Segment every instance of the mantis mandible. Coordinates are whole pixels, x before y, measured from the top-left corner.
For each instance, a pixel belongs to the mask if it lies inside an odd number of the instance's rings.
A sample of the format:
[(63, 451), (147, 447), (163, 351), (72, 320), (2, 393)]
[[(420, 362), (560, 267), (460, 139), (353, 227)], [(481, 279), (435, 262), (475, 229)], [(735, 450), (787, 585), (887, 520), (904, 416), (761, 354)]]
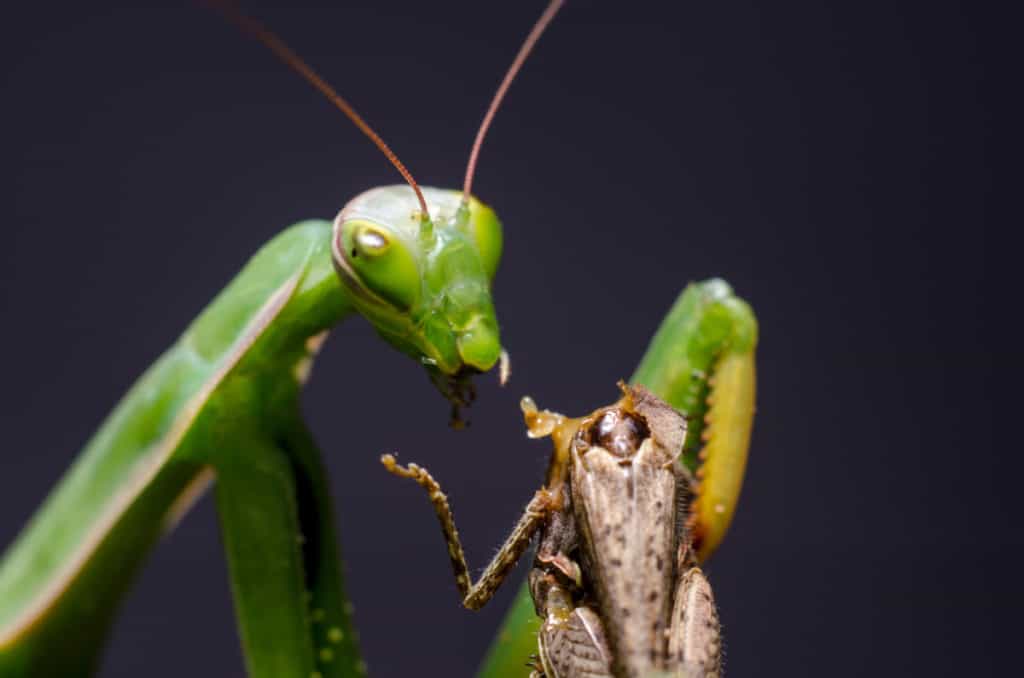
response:
[(275, 36), (255, 21), (229, 11), (230, 15), (331, 100), (380, 148), (409, 185), (374, 188), (349, 201), (334, 220), (296, 223), (266, 244), (122, 399), (0, 563), (0, 676), (90, 675), (118, 604), (152, 544), (175, 524), (213, 480), (247, 671), (256, 677), (356, 675), (363, 672), (344, 593), (331, 508), (321, 456), (299, 413), (299, 393), (326, 332), (354, 313), (367, 318), (382, 339), (420, 363), (456, 410), (472, 398), (469, 378), (501, 364), (506, 370), (490, 288), (501, 255), (501, 225), (493, 210), (471, 196), (472, 179), (483, 137), (514, 75), (562, 2), (551, 2), (527, 38), (497, 92), (476, 136), (461, 191), (422, 187), (351, 106)]

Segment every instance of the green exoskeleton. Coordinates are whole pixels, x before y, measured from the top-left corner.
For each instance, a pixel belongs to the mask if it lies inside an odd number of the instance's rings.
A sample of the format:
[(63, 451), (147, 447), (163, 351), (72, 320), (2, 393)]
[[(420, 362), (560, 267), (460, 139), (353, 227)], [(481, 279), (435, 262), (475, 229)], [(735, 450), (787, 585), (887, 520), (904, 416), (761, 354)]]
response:
[(235, 18), (333, 101), (380, 147), (410, 184), (371, 189), (348, 202), (334, 221), (309, 220), (288, 228), (264, 246), (123, 398), (0, 562), (0, 676), (80, 676), (92, 674), (118, 603), (152, 545), (173, 525), (215, 478), (217, 503), (247, 670), (252, 677), (301, 678), (356, 675), (363, 672), (345, 597), (331, 505), (321, 456), (300, 414), (299, 393), (327, 331), (355, 313), (367, 318), (382, 338), (421, 364), (456, 408), (469, 400), (468, 377), (492, 369), (503, 355), (490, 288), (502, 250), (501, 225), (493, 210), (471, 196), (471, 178), (483, 135), (510, 80), (560, 3), (554, 2), (537, 23), (496, 94), (472, 149), (463, 191), (418, 187), (406, 169), (346, 102), (273, 35), (248, 18)]
[(555, 448), (545, 485), (528, 504), (520, 521), (476, 584), (472, 584), (446, 497), (428, 473), (419, 466), (400, 467), (389, 454), (382, 461), (391, 472), (415, 479), (427, 490), (442, 525), (463, 606), (474, 610), (487, 603), (539, 530), (538, 548), (531, 575), (482, 671), (485, 676), (512, 676), (530, 654), (539, 653), (541, 676), (567, 678), (586, 676), (717, 675), (720, 671), (720, 632), (710, 586), (698, 566), (722, 540), (737, 502), (745, 466), (754, 411), (754, 353), (758, 329), (750, 308), (720, 279), (688, 285), (663, 323), (621, 401), (576, 420), (538, 410), (527, 398), (523, 405), (531, 437), (551, 435)]

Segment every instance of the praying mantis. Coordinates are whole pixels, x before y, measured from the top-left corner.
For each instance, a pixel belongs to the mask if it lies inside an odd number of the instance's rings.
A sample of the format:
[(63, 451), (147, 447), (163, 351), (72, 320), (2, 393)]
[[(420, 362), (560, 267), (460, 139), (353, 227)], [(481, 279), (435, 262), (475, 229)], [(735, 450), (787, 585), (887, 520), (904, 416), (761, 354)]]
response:
[[(358, 671), (358, 655), (342, 592), (329, 509), (317, 451), (297, 414), (298, 391), (325, 328), (356, 312), (368, 318), (385, 340), (424, 364), (442, 391), (458, 405), (467, 400), (466, 377), (472, 371), (487, 371), (498, 363), (501, 350), (489, 285), (501, 254), (501, 227), (492, 210), (469, 196), (468, 181), (462, 192), (426, 189), (415, 199), (406, 186), (378, 189), (353, 200), (335, 223), (303, 222), (270, 243), (128, 395), (40, 514), (6, 556), (0, 576), (0, 675), (53, 671), (65, 676), (89, 672), (130, 572), (156, 538), (179, 518), (213, 473), (248, 668), (252, 675), (348, 675)], [(407, 310), (424, 302), (423, 289), (448, 301), (436, 323), (409, 324)], [(264, 570), (263, 553), (283, 553), (273, 572)], [(402, 256), (425, 241), (433, 243), (431, 255)], [(61, 653), (47, 651), (55, 636), (60, 638)], [(259, 612), (270, 607), (278, 612), (271, 620)], [(379, 225), (405, 221), (388, 233)], [(111, 570), (122, 576), (106, 583)], [(69, 644), (68, 625), (77, 628)]]

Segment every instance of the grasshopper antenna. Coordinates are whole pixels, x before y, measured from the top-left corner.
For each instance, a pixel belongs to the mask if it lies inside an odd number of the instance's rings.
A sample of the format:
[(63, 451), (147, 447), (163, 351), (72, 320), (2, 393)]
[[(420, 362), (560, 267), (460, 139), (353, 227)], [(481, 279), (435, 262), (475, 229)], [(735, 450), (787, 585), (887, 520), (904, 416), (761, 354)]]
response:
[(256, 39), (270, 49), (275, 55), (323, 94), (332, 103), (339, 109), (368, 137), (396, 168), (415, 193), (422, 211), (423, 219), (429, 219), (429, 213), (425, 199), (418, 184), (405, 166), (383, 140), (365, 121), (346, 100), (342, 97), (305, 62), (276, 35), (259, 22), (243, 13), (234, 3), (208, 0), (207, 4), (218, 10), (229, 20), (235, 24), (244, 32)]
[(468, 161), (463, 187), (462, 204), (467, 205), (471, 193), (471, 186), (483, 140), (493, 120), (494, 116), (513, 80), (537, 42), (560, 8), (564, 4), (564, 0), (551, 0), (541, 16), (534, 25), (508, 70), (495, 94), (478, 130)]

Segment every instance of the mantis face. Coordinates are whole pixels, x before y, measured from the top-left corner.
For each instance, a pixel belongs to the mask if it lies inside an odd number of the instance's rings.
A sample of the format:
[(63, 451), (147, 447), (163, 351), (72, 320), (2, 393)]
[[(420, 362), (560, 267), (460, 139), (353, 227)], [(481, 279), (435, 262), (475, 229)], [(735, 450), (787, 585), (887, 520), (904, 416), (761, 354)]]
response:
[(460, 391), (470, 373), (488, 371), (498, 360), (502, 349), (489, 285), (500, 260), (502, 240), (500, 223), (492, 210), (473, 198), (463, 209), (461, 192), (422, 187), (430, 213), (426, 221), (410, 187), (398, 185), (372, 189), (357, 196), (342, 209), (335, 221), (332, 242), (333, 260), (337, 271), (358, 310), (368, 318), (383, 339), (425, 364), (435, 382), (456, 405), (465, 401)]

